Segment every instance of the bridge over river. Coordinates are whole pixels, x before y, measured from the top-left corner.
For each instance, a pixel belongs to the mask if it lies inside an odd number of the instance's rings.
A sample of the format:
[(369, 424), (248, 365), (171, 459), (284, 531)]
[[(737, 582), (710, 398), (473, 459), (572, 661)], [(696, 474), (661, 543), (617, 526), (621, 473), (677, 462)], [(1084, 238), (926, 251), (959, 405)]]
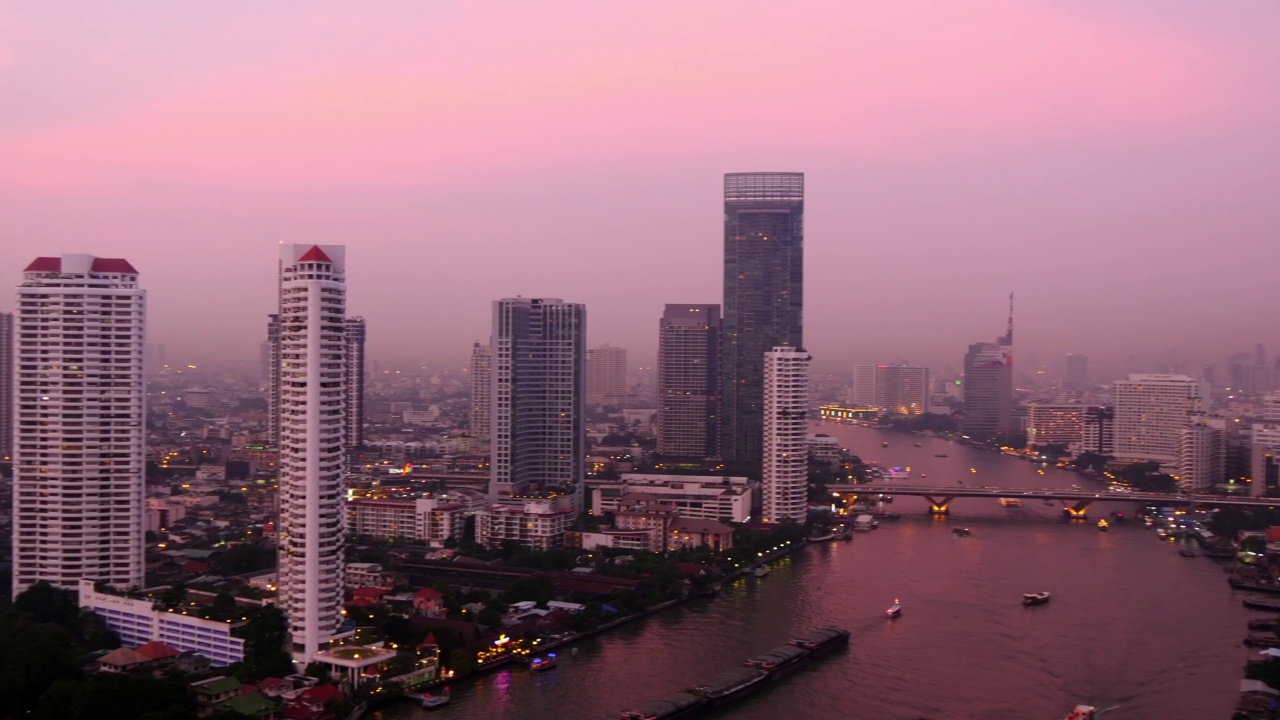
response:
[(1280, 498), (1140, 492), (1102, 492), (1078, 488), (1066, 489), (1026, 488), (983, 486), (968, 486), (958, 483), (952, 486), (930, 486), (880, 482), (863, 484), (834, 484), (827, 487), (833, 492), (848, 496), (863, 496), (886, 495), (924, 497), (929, 503), (929, 511), (935, 514), (947, 514), (954, 498), (989, 497), (995, 499), (1041, 500), (1062, 501), (1065, 512), (1073, 517), (1086, 517), (1087, 506), (1098, 500), (1205, 506), (1229, 506), (1280, 507)]

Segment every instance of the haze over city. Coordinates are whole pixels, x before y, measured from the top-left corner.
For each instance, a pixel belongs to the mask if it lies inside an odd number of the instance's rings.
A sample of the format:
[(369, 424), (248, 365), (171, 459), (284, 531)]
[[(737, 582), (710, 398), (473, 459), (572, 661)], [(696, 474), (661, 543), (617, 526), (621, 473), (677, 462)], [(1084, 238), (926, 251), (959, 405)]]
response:
[(1130, 2), (1028, 3), (836, 2), (792, 5), (736, 3), (391, 4), (335, 9), (300, 3), (207, 7), (122, 3), (99, 7), (0, 5), (0, 205), (0, 265), (13, 285), (33, 257), (73, 251), (131, 260), (148, 292), (149, 341), (167, 344), (169, 362), (255, 361), (273, 296), (277, 242), (347, 245), (351, 312), (369, 318), (369, 357), (387, 367), (463, 363), (472, 341), (488, 339), (492, 299), (520, 294), (587, 304), (590, 341), (629, 348), (633, 365), (650, 363), (663, 303), (721, 301), (723, 172), (794, 170), (806, 173), (805, 341), (820, 371), (897, 358), (957, 369), (967, 344), (1003, 333), (1007, 292), (1017, 292), (1018, 354), (1054, 371), (1066, 351), (1088, 352), (1099, 369), (1144, 370), (1175, 352), (1187, 363), (1214, 361), (1259, 342), (1278, 347), (1273, 301), (1280, 100), (1279, 4), (1269, 3)]

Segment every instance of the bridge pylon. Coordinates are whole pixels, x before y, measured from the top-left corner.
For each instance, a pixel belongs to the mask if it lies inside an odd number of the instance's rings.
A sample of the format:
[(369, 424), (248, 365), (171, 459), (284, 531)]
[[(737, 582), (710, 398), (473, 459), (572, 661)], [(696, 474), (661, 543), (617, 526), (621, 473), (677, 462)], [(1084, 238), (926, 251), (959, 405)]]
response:
[(1092, 500), (1083, 499), (1075, 502), (1075, 505), (1069, 505), (1067, 500), (1062, 500), (1064, 512), (1070, 519), (1083, 519), (1087, 518), (1087, 508), (1090, 504)]
[(949, 514), (949, 506), (954, 498), (950, 496), (942, 497), (940, 500), (933, 496), (924, 496), (929, 504), (929, 510), (932, 515), (945, 515)]

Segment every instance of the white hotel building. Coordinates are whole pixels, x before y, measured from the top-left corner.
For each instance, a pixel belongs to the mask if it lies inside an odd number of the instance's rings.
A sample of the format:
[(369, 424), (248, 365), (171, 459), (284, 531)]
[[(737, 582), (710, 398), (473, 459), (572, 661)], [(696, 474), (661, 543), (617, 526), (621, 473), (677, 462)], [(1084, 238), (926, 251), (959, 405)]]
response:
[(1115, 405), (1114, 432), (1114, 456), (1123, 461), (1157, 462), (1167, 469), (1177, 473), (1181, 457), (1183, 429), (1188, 428), (1204, 411), (1204, 404), (1208, 397), (1208, 387), (1186, 375), (1154, 374), (1132, 374), (1127, 380), (1117, 381), (1113, 385)]
[(18, 299), (14, 336), (14, 371), (13, 592), (15, 596), (40, 580), (74, 591), (82, 579), (103, 581), (119, 588), (141, 587), (144, 573), (143, 530), (145, 410), (143, 377), (145, 293), (138, 285), (138, 272), (127, 260), (78, 255), (38, 258), (25, 268)]
[(780, 346), (764, 353), (764, 382), (762, 504), (763, 521), (774, 522), (791, 519), (803, 522), (807, 514), (808, 441), (808, 369), (811, 355), (796, 347)]
[(342, 505), (346, 400), (345, 283), (345, 247), (286, 244), (281, 246), (280, 283), (280, 415), (278, 604), (287, 615), (296, 657), (307, 663), (340, 632), (343, 595), (343, 524)]

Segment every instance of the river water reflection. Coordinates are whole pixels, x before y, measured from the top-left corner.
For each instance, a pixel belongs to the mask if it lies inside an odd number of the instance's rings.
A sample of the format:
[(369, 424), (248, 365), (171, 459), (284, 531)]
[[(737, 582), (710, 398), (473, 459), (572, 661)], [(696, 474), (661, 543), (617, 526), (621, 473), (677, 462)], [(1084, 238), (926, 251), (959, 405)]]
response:
[[(713, 716), (720, 718), (760, 719), (797, 718), (1025, 720), (1059, 718), (1080, 701), (1104, 708), (1106, 720), (1229, 718), (1247, 651), (1240, 646), (1247, 615), (1225, 584), (1222, 566), (1205, 558), (1185, 559), (1138, 523), (1120, 523), (1104, 534), (1091, 523), (1062, 521), (1059, 508), (1033, 501), (1020, 508), (1003, 508), (993, 499), (956, 499), (949, 519), (929, 518), (923, 498), (899, 497), (892, 508), (904, 516), (850, 542), (813, 546), (775, 565), (769, 577), (740, 580), (715, 599), (687, 604), (580, 644), (578, 657), (564, 657), (557, 670), (536, 675), (515, 668), (457, 688), (452, 705), (435, 712), (450, 719), (617, 718), (620, 710), (675, 692), (818, 625), (837, 624), (853, 630), (850, 647)], [(864, 459), (928, 474), (928, 484), (954, 482), (1011, 487), (1065, 487), (1082, 483), (1080, 476), (981, 451), (941, 440), (826, 424), (816, 429), (833, 435)], [(1025, 609), (1019, 602), (1022, 592), (1051, 591), (1051, 604)], [(385, 718), (425, 717), (426, 713), (407, 704), (378, 713)], [(880, 614), (897, 597), (904, 603), (902, 618), (888, 622)], [(1132, 504), (1092, 505), (1094, 518), (1115, 510), (1131, 513)], [(972, 529), (971, 537), (955, 537), (949, 529), (959, 523)]]

